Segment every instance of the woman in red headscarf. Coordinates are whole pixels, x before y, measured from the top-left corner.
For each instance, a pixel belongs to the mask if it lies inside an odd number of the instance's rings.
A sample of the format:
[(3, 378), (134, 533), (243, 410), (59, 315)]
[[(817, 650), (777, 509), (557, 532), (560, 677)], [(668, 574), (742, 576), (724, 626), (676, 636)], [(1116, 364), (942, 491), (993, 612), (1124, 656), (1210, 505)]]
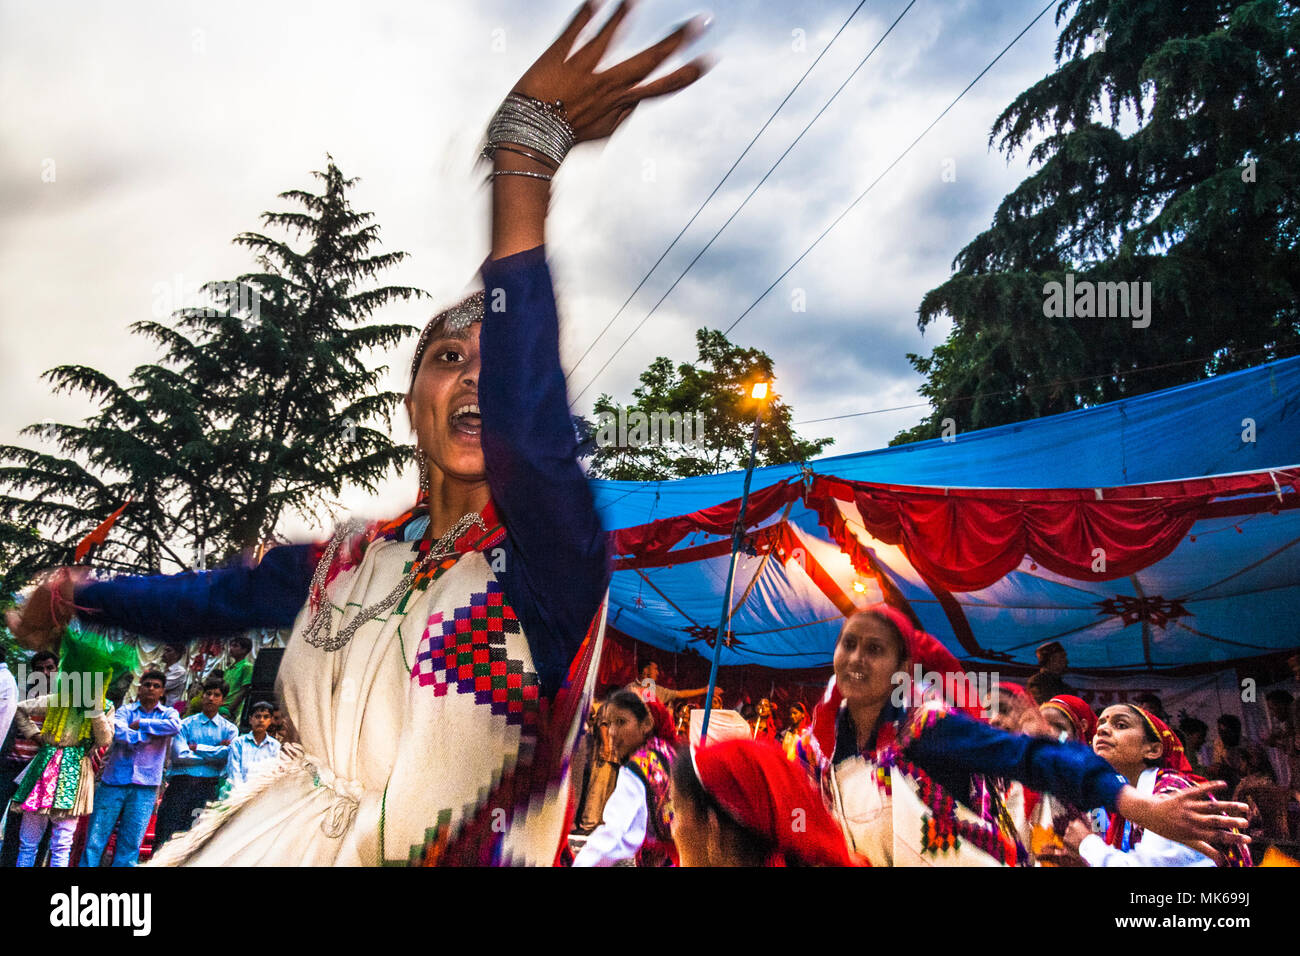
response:
[(1058, 695), (1041, 705), (1040, 712), (1055, 736), (1062, 741), (1072, 741), (1091, 746), (1098, 722), (1097, 716), (1084, 700), (1074, 695)]
[(736, 740), (723, 741), (678, 754), (672, 773), (673, 835), (683, 866), (846, 866), (852, 864), (838, 826), (803, 772), (786, 758), (780, 747), (769, 741)]
[[(797, 751), (813, 770), (851, 848), (876, 865), (1007, 865), (1028, 863), (1028, 854), (991, 779), (1018, 780), (1035, 791), (1056, 793), (1077, 806), (1102, 806), (1152, 830), (1211, 849), (1204, 841), (1222, 837), (1223, 831), (1246, 825), (1243, 819), (1218, 816), (1219, 809), (1239, 810), (1237, 803), (1212, 806), (1209, 794), (1198, 790), (1163, 799), (1139, 791), (1114, 772), (1110, 765), (1081, 745), (1003, 732), (973, 717), (979, 702), (958, 709), (929, 698), (910, 682), (913, 674), (936, 675), (950, 690), (970, 686), (959, 664), (940, 644), (892, 607), (877, 605), (847, 618), (836, 645), (833, 661), (834, 676)], [(1222, 838), (1241, 843), (1241, 835)]]
[[(1055, 866), (1063, 859), (1060, 851), (1065, 848), (1061, 836), (1069, 822), (1083, 817), (1081, 811), (1055, 796), (1046, 793), (1027, 810), (1027, 825), (1030, 831), (1029, 846), (1036, 865)], [(1090, 748), (1097, 725), (1097, 716), (1084, 700), (1074, 695), (1057, 695), (1038, 708), (1043, 726), (1042, 733), (1063, 742), (1080, 743)]]
[[(1151, 799), (1178, 799), (1199, 794), (1206, 796), (1213, 786), (1194, 774), (1178, 738), (1164, 722), (1142, 708), (1127, 703), (1108, 706), (1097, 722), (1092, 749), (1112, 766), (1136, 792)], [(1090, 866), (1213, 866), (1216, 861), (1203, 853), (1159, 835), (1122, 809), (1109, 814), (1105, 837), (1093, 833), (1082, 820), (1073, 820), (1064, 831), (1065, 847)], [(1251, 865), (1249, 852), (1243, 844), (1222, 854), (1220, 865), (1238, 867)], [(1235, 809), (1241, 804), (1222, 804)]]
[(595, 867), (622, 865), (661, 866), (674, 865), (676, 854), (671, 833), (672, 813), (669, 795), (671, 768), (676, 736), (671, 716), (664, 705), (656, 700), (644, 701), (635, 691), (623, 690), (611, 696), (606, 706), (610, 741), (621, 765), (614, 791), (605, 804), (602, 823), (589, 837), (574, 861), (574, 867)]

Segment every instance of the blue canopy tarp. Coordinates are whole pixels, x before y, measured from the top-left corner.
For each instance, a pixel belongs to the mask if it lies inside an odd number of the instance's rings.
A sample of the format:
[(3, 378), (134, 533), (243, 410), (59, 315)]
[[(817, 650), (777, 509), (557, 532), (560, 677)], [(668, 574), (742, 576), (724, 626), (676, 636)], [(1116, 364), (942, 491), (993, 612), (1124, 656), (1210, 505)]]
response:
[[(754, 504), (733, 586), (731, 634), (725, 639), (720, 663), (794, 668), (826, 665), (844, 613), (885, 597), (908, 609), (962, 660), (1033, 665), (1036, 645), (1055, 638), (1067, 646), (1073, 667), (1104, 673), (1207, 671), (1300, 643), (1300, 509), (1300, 357), (1068, 414), (903, 446), (758, 470), (753, 478)], [(890, 543), (872, 532), (854, 500), (836, 500), (828, 511), (828, 486), (888, 502), (957, 493), (1030, 503), (1058, 496), (1053, 489), (1078, 489), (1079, 506), (1128, 497), (1178, 520), (1166, 555), (1150, 554), (1133, 573), (1072, 577), (1049, 570), (1027, 555), (989, 585), (967, 590), (938, 586), (906, 557), (915, 542)], [(712, 653), (729, 562), (727, 504), (740, 496), (743, 472), (664, 482), (592, 482), (598, 508), (621, 553), (610, 590), (610, 626), (637, 640), (675, 652)], [(627, 542), (655, 539), (660, 543), (627, 550)], [(840, 542), (827, 524), (841, 517)]]

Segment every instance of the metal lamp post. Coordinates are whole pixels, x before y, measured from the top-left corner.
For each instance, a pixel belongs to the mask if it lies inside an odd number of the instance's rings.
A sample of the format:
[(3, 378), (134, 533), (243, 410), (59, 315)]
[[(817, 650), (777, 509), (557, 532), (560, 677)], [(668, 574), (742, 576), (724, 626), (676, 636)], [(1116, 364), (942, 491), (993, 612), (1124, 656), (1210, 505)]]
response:
[(729, 631), (732, 591), (738, 551), (744, 533), (746, 509), (756, 458), (756, 448), (762, 416), (768, 393), (768, 382), (758, 382), (751, 388), (751, 397), (759, 402), (752, 430), (749, 460), (744, 482), (740, 506), (733, 529), (731, 551), (720, 622), (715, 640), (700, 740), (701, 747), (706, 743), (711, 714), (722, 645)]

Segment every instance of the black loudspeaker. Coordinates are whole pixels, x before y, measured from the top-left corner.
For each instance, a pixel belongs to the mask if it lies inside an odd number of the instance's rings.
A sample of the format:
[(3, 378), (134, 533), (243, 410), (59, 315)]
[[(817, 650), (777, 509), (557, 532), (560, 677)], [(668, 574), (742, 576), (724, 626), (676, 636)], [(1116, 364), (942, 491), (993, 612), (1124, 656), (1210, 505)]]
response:
[(255, 659), (250, 686), (240, 723), (242, 729), (246, 721), (246, 716), (254, 704), (265, 700), (277, 706), (280, 702), (275, 698), (275, 682), (285, 649), (267, 647), (259, 650)]

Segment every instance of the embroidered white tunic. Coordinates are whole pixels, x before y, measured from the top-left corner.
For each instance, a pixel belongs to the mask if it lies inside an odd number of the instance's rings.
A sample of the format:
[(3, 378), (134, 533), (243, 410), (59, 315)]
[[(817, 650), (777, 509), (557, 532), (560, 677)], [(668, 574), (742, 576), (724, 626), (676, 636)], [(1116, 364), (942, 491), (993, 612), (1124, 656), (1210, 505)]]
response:
[[(453, 831), (513, 766), (519, 752), (525, 708), (536, 704), (537, 683), (527, 639), (505, 601), (483, 552), (469, 552), (422, 591), (413, 591), (406, 602), (362, 625), (343, 648), (329, 653), (307, 643), (303, 636), (311, 615), (305, 607), (297, 620), (280, 669), (282, 698), (301, 745), (301, 755), (232, 792), (228, 805), (209, 810), (190, 833), (166, 846), (156, 861), (162, 865), (368, 865), (409, 862), (440, 822)], [(417, 556), (416, 543), (380, 539), (369, 546), (359, 565), (338, 574), (327, 588), (335, 635), (359, 612), (389, 593)], [(550, 864), (563, 824), (564, 802), (559, 800), (509, 831), (507, 852), (520, 863)], [(466, 666), (503, 658), (511, 687), (481, 690), (482, 680), (460, 678)], [(460, 657), (447, 647), (446, 634), (455, 634), (461, 620)], [(511, 809), (500, 807), (503, 823)]]

